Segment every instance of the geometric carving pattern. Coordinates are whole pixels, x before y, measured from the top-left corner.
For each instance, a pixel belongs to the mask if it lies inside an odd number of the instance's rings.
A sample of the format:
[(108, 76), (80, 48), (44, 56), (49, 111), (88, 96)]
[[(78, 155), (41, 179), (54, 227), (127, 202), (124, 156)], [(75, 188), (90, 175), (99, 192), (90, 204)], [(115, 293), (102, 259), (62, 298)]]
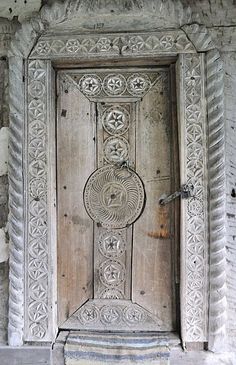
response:
[(114, 135), (121, 135), (125, 133), (128, 129), (129, 127), (130, 117), (128, 111), (120, 106), (114, 106), (105, 110), (103, 114), (102, 121), (103, 126), (107, 133)]
[[(83, 94), (89, 98), (93, 98), (97, 97), (95, 100), (98, 98), (106, 97), (107, 95), (111, 96), (122, 97), (141, 97), (145, 95), (153, 84), (158, 80), (158, 75), (160, 78), (160, 74), (156, 72), (155, 74), (150, 72), (148, 74), (144, 73), (130, 73), (124, 72), (122, 76), (120, 73), (107, 74), (104, 75), (103, 71), (96, 70), (96, 74), (87, 74), (68, 72), (63, 72), (60, 74), (64, 76), (63, 84), (62, 86), (64, 89), (72, 86), (76, 86)], [(72, 81), (72, 85), (68, 84)], [(124, 113), (127, 114), (127, 113), (124, 109)]]
[(110, 96), (121, 95), (123, 94), (126, 88), (126, 81), (123, 75), (121, 74), (111, 74), (106, 76), (103, 82), (103, 87), (106, 94)]
[(98, 300), (90, 300), (77, 310), (67, 322), (65, 328), (76, 328), (91, 329), (95, 328), (95, 324), (97, 329), (104, 329), (104, 328), (112, 330), (117, 329), (126, 331), (129, 330), (139, 330), (146, 325), (148, 329), (158, 330), (158, 326), (162, 324), (160, 320), (152, 315), (146, 310), (140, 306), (128, 300), (108, 300), (110, 301), (100, 299)]
[[(106, 57), (108, 56), (116, 58), (131, 56), (181, 54), (195, 53), (196, 51), (192, 43), (182, 31), (170, 31), (156, 32), (151, 34), (121, 35), (114, 34), (107, 36), (75, 36), (71, 39), (66, 39), (60, 35), (46, 39), (40, 38), (33, 49), (34, 43), (45, 28), (48, 18), (64, 20), (68, 18), (67, 8), (63, 3), (58, 13), (58, 6), (46, 11), (42, 10), (41, 15), (18, 30), (9, 53), (14, 56), (10, 59), (12, 71), (10, 90), (11, 99), (10, 106), (11, 113), (10, 144), (10, 201), (9, 232), (11, 241), (10, 266), (9, 324), (8, 339), (10, 344), (22, 345), (23, 331), (23, 322), (27, 328), (27, 312), (24, 318), (22, 297), (25, 291), (24, 282), (24, 269), (26, 272), (26, 287), (28, 278), (27, 268), (24, 268), (24, 257), (27, 265), (27, 247), (24, 242), (23, 216), (27, 218), (25, 205), (23, 205), (22, 171), (22, 149), (27, 143), (23, 137), (24, 120), (24, 103), (27, 98), (23, 93), (22, 78), (24, 69), (22, 60), (28, 57), (33, 47), (31, 58), (59, 59), (63, 57), (73, 57), (73, 59)], [(217, 127), (217, 134), (220, 129), (217, 123), (223, 123), (224, 106), (220, 105), (219, 111), (214, 110), (215, 105), (209, 105), (212, 133), (211, 137), (212, 143), (210, 148), (214, 158), (218, 142), (214, 128)], [(213, 209), (210, 213), (210, 218), (214, 224), (210, 229), (210, 233), (213, 237), (213, 250), (217, 247), (218, 257), (222, 257), (218, 247), (218, 239), (215, 235), (218, 228), (217, 219), (224, 220), (225, 210), (222, 203), (221, 214), (214, 215), (215, 210), (219, 210), (219, 205), (215, 205), (214, 196)], [(219, 70), (214, 70), (216, 61), (214, 49), (208, 60), (210, 73), (206, 75), (210, 96), (206, 103), (211, 104), (211, 91), (212, 83), (218, 81)], [(32, 197), (44, 196), (47, 175), (45, 175), (45, 183), (41, 177), (31, 181), (28, 191), (32, 191)], [(219, 303), (218, 296), (218, 287), (215, 287), (215, 292), (213, 298), (213, 309), (210, 308), (211, 324), (216, 324), (216, 307)], [(215, 286), (216, 275), (220, 276), (225, 275), (225, 267), (218, 265), (215, 271), (215, 267), (218, 263), (213, 262), (214, 267), (212, 272), (213, 284)], [(206, 286), (206, 275), (201, 279), (201, 271), (199, 276), (195, 271), (195, 283), (198, 288), (203, 288), (202, 279)], [(34, 340), (43, 338), (39, 327), (36, 322), (36, 331), (33, 324), (31, 330)], [(210, 184), (219, 185), (215, 178), (214, 164), (211, 165)], [(191, 341), (185, 332), (186, 326), (186, 321), (184, 317), (181, 326), (184, 340)], [(225, 318), (226, 304), (224, 300), (223, 315), (218, 322), (222, 329), (225, 324)], [(221, 144), (220, 153), (224, 154), (224, 134), (221, 135)], [(223, 228), (220, 246), (223, 252), (225, 235)], [(202, 342), (202, 334), (189, 337)], [(187, 288), (183, 288), (182, 298), (187, 299), (185, 295), (189, 296)], [(190, 270), (186, 265), (184, 274), (191, 276), (192, 268)], [(220, 199), (225, 194), (219, 188), (217, 195)], [(217, 333), (213, 336), (221, 340), (223, 332)], [(183, 253), (184, 259), (188, 258), (186, 246)], [(32, 298), (37, 292), (32, 284)], [(45, 112), (39, 109), (36, 114), (40, 116)], [(218, 99), (214, 97), (214, 103), (218, 109)], [(48, 340), (53, 340), (52, 331), (48, 336)], [(225, 174), (225, 169), (223, 165), (219, 172)], [(200, 327), (200, 321), (193, 316), (193, 323), (197, 320)], [(206, 52), (207, 48), (202, 46), (201, 51)], [(42, 251), (47, 253), (47, 240), (46, 247)], [(180, 149), (185, 151), (185, 143)], [(220, 80), (221, 90), (224, 81)], [(181, 308), (183, 313), (187, 312), (185, 308)], [(179, 78), (183, 83), (183, 74)], [(205, 75), (202, 68), (201, 76)], [(198, 32), (200, 38), (202, 39), (202, 34)], [(189, 207), (189, 213), (194, 208)], [(217, 306), (217, 316), (220, 312)], [(187, 320), (190, 324), (190, 314)], [(22, 96), (18, 91), (22, 89)], [(212, 252), (212, 259), (214, 259), (214, 252)], [(27, 291), (24, 298), (28, 298)], [(26, 309), (29, 302), (25, 302)], [(221, 188), (225, 185), (220, 182)], [(207, 155), (205, 150), (202, 155)], [(50, 272), (47, 277), (52, 277)], [(208, 303), (206, 298), (203, 303)], [(189, 164), (189, 172), (192, 166)], [(208, 242), (205, 237), (204, 243)], [(186, 243), (191, 242), (188, 238)], [(35, 125), (37, 119), (35, 115)], [(202, 191), (206, 191), (206, 186)], [(33, 250), (29, 250), (31, 255)]]
[(122, 236), (119, 232), (113, 231), (107, 231), (109, 232), (105, 232), (100, 236), (99, 243), (99, 250), (102, 255), (109, 258), (116, 258), (121, 256), (124, 254), (126, 246), (124, 240)]
[(143, 208), (145, 195), (143, 185), (139, 177), (134, 171), (118, 168), (111, 165), (107, 165), (96, 170), (89, 178), (84, 189), (84, 203), (89, 216), (96, 222), (107, 228), (121, 228), (131, 224), (138, 218)]
[(92, 57), (97, 57), (101, 56), (106, 57), (106, 55), (112, 56), (127, 55), (137, 55), (141, 54), (146, 55), (154, 55), (160, 53), (167, 53), (195, 52), (193, 45), (182, 31), (170, 32), (166, 31), (164, 32), (156, 32), (151, 35), (139, 34), (140, 35), (117, 34), (101, 37), (96, 35), (82, 36), (74, 36), (73, 39), (61, 39), (59, 40), (51, 38), (52, 39), (39, 40), (31, 55), (32, 58), (39, 58), (68, 57), (79, 55), (86, 55)]
[(136, 96), (142, 95), (149, 90), (151, 82), (148, 76), (144, 74), (134, 74), (128, 78), (127, 83), (127, 88), (130, 94), (133, 95), (138, 95)]
[(47, 223), (48, 219), (47, 214), (47, 146), (46, 142), (47, 138), (46, 111), (46, 92), (45, 88), (46, 80), (46, 65), (44, 61), (33, 61), (29, 62), (28, 97), (28, 188), (28, 253), (26, 257), (26, 270), (28, 274), (26, 299), (27, 301), (27, 308), (29, 332), (32, 338), (43, 339), (47, 331), (48, 325), (48, 315), (49, 311), (48, 304), (48, 273), (49, 269), (48, 262), (48, 254), (47, 239), (48, 227)]
[(185, 182), (194, 186), (194, 196), (182, 202), (185, 212), (185, 230), (184, 234), (186, 238), (186, 273), (185, 282), (186, 288), (185, 293), (185, 309), (186, 325), (183, 337), (190, 341), (206, 341), (206, 328), (207, 308), (206, 304), (207, 286), (207, 224), (206, 165), (206, 157), (204, 153), (206, 146), (206, 134), (204, 101), (202, 96), (204, 84), (203, 73), (203, 65), (201, 56), (197, 55), (185, 55), (183, 59), (184, 71), (183, 77), (184, 87), (184, 124), (183, 129), (185, 137), (186, 154), (184, 163), (185, 167), (185, 176), (182, 176)]
[(99, 276), (102, 283), (107, 287), (116, 287), (122, 284), (125, 278), (125, 270), (124, 265), (120, 262), (116, 260), (108, 260), (103, 262), (102, 262), (99, 268)]
[(104, 152), (104, 156), (107, 162), (115, 164), (118, 163), (118, 164), (123, 162), (124, 161), (128, 160), (129, 154), (129, 144), (125, 138), (119, 137), (110, 137), (105, 140), (103, 148)]
[(83, 93), (88, 96), (94, 96), (100, 93), (101, 89), (102, 80), (95, 74), (87, 74), (82, 77), (80, 81), (80, 88)]

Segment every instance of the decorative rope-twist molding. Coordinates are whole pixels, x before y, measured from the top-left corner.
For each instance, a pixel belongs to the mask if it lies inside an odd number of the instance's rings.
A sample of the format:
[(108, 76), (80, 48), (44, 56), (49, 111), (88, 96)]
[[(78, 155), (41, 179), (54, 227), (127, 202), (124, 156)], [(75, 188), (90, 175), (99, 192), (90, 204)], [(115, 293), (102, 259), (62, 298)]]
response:
[(226, 348), (226, 328), (227, 306), (226, 267), (226, 202), (226, 194), (225, 155), (224, 87), (224, 76), (222, 60), (218, 51), (213, 43), (206, 27), (198, 24), (184, 25), (182, 28), (194, 45), (198, 52), (206, 52), (206, 90), (208, 121), (208, 163), (209, 185), (209, 238), (210, 246), (209, 250), (210, 260), (210, 292), (209, 315), (209, 330), (208, 347), (211, 351), (220, 352)]
[(16, 346), (23, 343), (24, 309), (24, 218), (23, 209), (24, 205), (23, 174), (23, 149), (24, 117), (24, 91), (22, 77), (23, 59), (15, 56), (12, 68), (10, 59), (10, 83), (17, 85), (17, 88), (10, 87), (9, 93), (10, 111), (9, 164), (9, 226), (10, 248), (10, 271), (9, 276), (10, 280), (9, 289), (9, 320), (8, 324), (9, 340), (9, 345)]
[(210, 301), (209, 324), (209, 340), (208, 347), (213, 351), (222, 351), (225, 347), (227, 307), (226, 292), (227, 294), (226, 281), (226, 229), (225, 225), (226, 219), (225, 215), (226, 209), (226, 196), (225, 155), (225, 137), (224, 114), (224, 77), (222, 61), (218, 51), (215, 49), (207, 52), (206, 57), (207, 79), (207, 97), (208, 115), (209, 137), (209, 179), (210, 201), (209, 211), (210, 237)]

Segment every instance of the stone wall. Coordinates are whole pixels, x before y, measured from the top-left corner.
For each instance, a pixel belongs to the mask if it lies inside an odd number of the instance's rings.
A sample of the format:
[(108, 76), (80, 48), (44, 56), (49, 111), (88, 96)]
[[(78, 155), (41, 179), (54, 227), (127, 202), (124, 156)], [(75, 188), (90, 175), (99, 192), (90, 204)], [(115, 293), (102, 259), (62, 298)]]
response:
[[(199, 0), (195, 1), (187, 0), (182, 0), (182, 3), (187, 6), (191, 5), (192, 11), (200, 14), (197, 19), (208, 27), (213, 39), (222, 53), (225, 67), (225, 94), (226, 116), (226, 154), (227, 176), (227, 256), (228, 314), (228, 329), (230, 344), (235, 352), (236, 340), (236, 318), (235, 314), (236, 310), (236, 0)], [(34, 11), (38, 11), (42, 4), (42, 0), (1, 0), (0, 5), (0, 36), (0, 56), (4, 56), (0, 61), (0, 106), (1, 110), (0, 117), (0, 343), (6, 343), (7, 323), (8, 279), (8, 264), (7, 225), (7, 216), (8, 212), (7, 203), (8, 196), (7, 163), (8, 114), (8, 103), (7, 99), (8, 91), (8, 67), (6, 57), (6, 52), (10, 37), (18, 25), (18, 21), (22, 21), (32, 15)], [(43, 3), (50, 3), (54, 0), (48, 0)]]

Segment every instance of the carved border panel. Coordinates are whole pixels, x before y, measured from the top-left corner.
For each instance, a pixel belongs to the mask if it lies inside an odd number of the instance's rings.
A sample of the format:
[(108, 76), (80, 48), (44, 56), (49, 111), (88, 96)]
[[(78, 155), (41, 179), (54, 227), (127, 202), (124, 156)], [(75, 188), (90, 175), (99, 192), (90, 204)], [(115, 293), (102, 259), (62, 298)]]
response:
[(98, 36), (94, 34), (87, 36), (74, 36), (69, 38), (62, 36), (58, 40), (58, 37), (52, 38), (42, 37), (38, 42), (31, 54), (31, 58), (47, 58), (56, 59), (60, 57), (67, 58), (78, 56), (83, 57), (116, 57), (121, 55), (126, 56), (132, 56), (139, 55), (141, 56), (162, 54), (167, 55), (179, 53), (194, 53), (195, 49), (193, 45), (188, 39), (186, 35), (183, 31), (179, 30), (180, 31), (169, 31), (144, 34), (135, 34), (131, 35), (125, 34), (103, 35)]
[(179, 107), (180, 137), (181, 182), (193, 185), (194, 189), (193, 197), (181, 201), (181, 295), (182, 307), (181, 305), (182, 334), (183, 340), (191, 342), (200, 341), (206, 341), (207, 329), (207, 318), (208, 306), (207, 302), (208, 284), (208, 224), (207, 201), (207, 188), (206, 143), (207, 139), (206, 130), (206, 112), (204, 83), (205, 85), (204, 58), (202, 54), (180, 56), (180, 91)]
[(51, 255), (53, 247), (53, 241), (51, 235), (53, 229), (50, 223), (53, 218), (53, 213), (50, 206), (51, 198), (50, 187), (52, 183), (49, 166), (51, 161), (50, 150), (50, 131), (53, 126), (53, 121), (50, 117), (50, 100), (51, 94), (49, 90), (51, 83), (50, 75), (51, 71), (51, 66), (48, 61), (38, 60), (28, 62), (28, 81), (27, 92), (28, 96), (27, 111), (28, 122), (27, 129), (27, 140), (26, 151), (27, 167), (26, 195), (27, 207), (26, 230), (27, 234), (26, 241), (25, 264), (26, 283), (25, 284), (25, 340), (42, 340), (46, 341), (51, 338), (52, 318), (52, 303), (53, 291), (52, 287), (53, 281), (51, 275), (53, 271), (53, 263)]
[[(206, 141), (205, 120), (206, 112), (204, 100), (204, 79), (203, 56), (195, 54), (181, 56), (180, 79), (181, 86), (179, 103), (180, 107), (181, 155), (181, 182), (194, 184), (194, 197), (186, 201), (182, 201), (182, 263), (181, 288), (182, 312), (182, 336), (185, 341), (205, 341), (207, 332), (207, 273), (207, 210)], [(49, 227), (50, 208), (47, 201), (48, 193), (47, 186), (51, 184), (48, 167), (52, 162), (48, 160), (49, 140), (48, 111), (50, 99), (47, 86), (50, 82), (49, 78), (47, 61), (37, 60), (29, 62), (28, 75), (28, 129), (27, 155), (28, 161), (28, 185), (27, 189), (28, 217), (27, 225), (28, 239), (26, 253), (26, 290), (25, 294), (26, 322), (25, 334), (27, 340), (41, 340), (46, 341), (50, 336), (50, 322), (52, 318), (51, 308), (52, 289), (50, 285), (52, 281), (51, 273), (50, 253), (53, 243), (49, 237), (52, 227)]]

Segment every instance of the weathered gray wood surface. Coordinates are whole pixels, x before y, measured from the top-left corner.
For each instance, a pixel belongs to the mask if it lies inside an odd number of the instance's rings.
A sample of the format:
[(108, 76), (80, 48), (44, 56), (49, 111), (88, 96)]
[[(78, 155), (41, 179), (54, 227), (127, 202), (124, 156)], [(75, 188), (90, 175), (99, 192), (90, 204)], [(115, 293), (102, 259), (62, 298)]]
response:
[(175, 154), (170, 154), (172, 139), (170, 103), (169, 73), (167, 72), (162, 74), (160, 78), (142, 100), (138, 106), (136, 134), (136, 170), (141, 177), (145, 186), (146, 198), (146, 203), (145, 208), (141, 216), (134, 225), (132, 283), (132, 295), (134, 301), (150, 311), (159, 319), (163, 322), (163, 326), (162, 330), (173, 330), (175, 325), (173, 313), (175, 309), (174, 301), (172, 269), (174, 266), (174, 257), (172, 257), (172, 246), (174, 243), (172, 238), (173, 228), (172, 230), (173, 221), (171, 216), (171, 212), (173, 208), (173, 203), (163, 206), (159, 206), (159, 200), (163, 195), (167, 195), (171, 193), (171, 163), (174, 163), (175, 158)]
[(57, 174), (58, 204), (58, 317), (58, 324), (62, 323), (79, 307), (92, 295), (93, 289), (93, 223), (86, 213), (83, 202), (83, 192), (84, 186), (88, 177), (94, 169), (95, 161), (93, 113), (90, 108), (90, 102), (84, 95), (74, 88), (63, 87), (59, 80), (59, 91), (60, 89), (58, 108), (57, 145)]

